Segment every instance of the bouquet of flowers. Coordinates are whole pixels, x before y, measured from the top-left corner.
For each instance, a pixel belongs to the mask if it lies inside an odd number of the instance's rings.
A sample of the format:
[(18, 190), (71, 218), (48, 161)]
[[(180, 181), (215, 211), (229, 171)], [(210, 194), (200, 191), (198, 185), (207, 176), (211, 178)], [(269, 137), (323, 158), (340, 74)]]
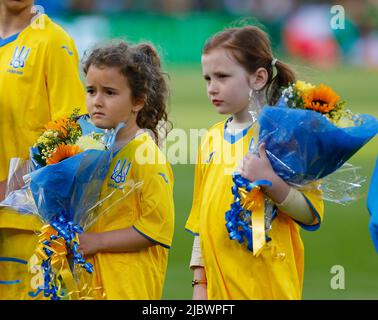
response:
[[(112, 194), (106, 195), (105, 199), (99, 199), (101, 188), (106, 176), (112, 158), (114, 141), (118, 130), (125, 125), (121, 124), (114, 130), (102, 131), (78, 116), (77, 111), (72, 116), (49, 122), (45, 127), (45, 130), (30, 151), (29, 174), (22, 176), (26, 184), (20, 189), (11, 191), (0, 205), (10, 207), (24, 214), (34, 214), (40, 217), (44, 224), (39, 233), (39, 244), (35, 251), (43, 271), (44, 285), (38, 290), (43, 292), (44, 296), (55, 300), (71, 295), (78, 297), (78, 270), (83, 269), (88, 273), (93, 273), (93, 266), (85, 261), (79, 250), (79, 242), (78, 235), (95, 222), (101, 212), (95, 208)], [(128, 195), (132, 190), (123, 196)]]
[[(254, 153), (260, 143), (265, 143), (267, 155), (276, 174), (290, 185), (297, 188), (307, 188), (317, 186), (319, 196), (323, 192), (319, 187), (321, 180), (333, 173), (343, 166), (347, 160), (351, 157), (371, 139), (378, 133), (378, 122), (373, 116), (354, 114), (349, 110), (345, 108), (346, 103), (329, 87), (322, 84), (316, 86), (302, 81), (298, 81), (284, 89), (281, 97), (275, 106), (264, 106), (258, 116), (259, 128), (259, 144), (253, 145)], [(270, 240), (267, 233), (271, 227), (270, 223), (276, 214), (274, 205), (267, 199), (263, 197), (259, 189), (261, 185), (269, 185), (270, 181), (256, 181), (252, 183), (235, 173), (233, 177), (234, 183), (233, 189), (234, 201), (226, 215), (226, 225), (230, 239), (248, 243), (248, 249), (252, 251), (257, 255), (264, 242)], [(245, 193), (244, 188), (248, 191), (257, 189), (253, 192)]]

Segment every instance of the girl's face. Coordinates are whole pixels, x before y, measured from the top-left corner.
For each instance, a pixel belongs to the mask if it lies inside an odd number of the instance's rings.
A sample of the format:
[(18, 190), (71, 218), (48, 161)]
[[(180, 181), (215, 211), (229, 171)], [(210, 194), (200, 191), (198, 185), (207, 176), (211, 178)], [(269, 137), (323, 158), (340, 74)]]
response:
[(34, 0), (0, 0), (0, 6), (5, 6), (5, 8), (13, 13), (18, 13), (28, 8), (30, 8), (33, 6), (34, 2)]
[(96, 67), (92, 65), (89, 68), (86, 76), (87, 104), (87, 108), (91, 119), (96, 126), (103, 129), (114, 128), (121, 122), (131, 125), (135, 124), (136, 120), (136, 113), (142, 106), (135, 105), (132, 100), (132, 94), (126, 77), (122, 75), (118, 68), (114, 67)]
[(243, 67), (234, 60), (229, 52), (222, 48), (212, 49), (209, 53), (202, 55), (202, 65), (203, 75), (207, 83), (207, 93), (209, 98), (216, 108), (218, 113), (223, 114), (236, 114), (245, 110), (249, 104), (250, 81), (254, 78), (248, 74)]

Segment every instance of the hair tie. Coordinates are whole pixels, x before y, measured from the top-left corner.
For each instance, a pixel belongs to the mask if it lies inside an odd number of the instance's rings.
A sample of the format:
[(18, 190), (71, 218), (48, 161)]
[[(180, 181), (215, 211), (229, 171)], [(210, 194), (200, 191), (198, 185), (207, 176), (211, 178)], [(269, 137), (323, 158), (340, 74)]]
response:
[(276, 63), (278, 60), (275, 58), (274, 57), (271, 63), (272, 67), (275, 67)]

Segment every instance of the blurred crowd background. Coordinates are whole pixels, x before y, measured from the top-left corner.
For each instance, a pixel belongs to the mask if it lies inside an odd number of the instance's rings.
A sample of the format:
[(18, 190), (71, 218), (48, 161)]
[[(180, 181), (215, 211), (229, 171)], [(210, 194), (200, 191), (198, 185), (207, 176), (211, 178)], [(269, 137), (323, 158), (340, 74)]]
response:
[(168, 62), (184, 63), (189, 62), (198, 62), (203, 43), (209, 35), (227, 26), (243, 23), (245, 18), (264, 28), (270, 35), (275, 50), (278, 55), (285, 55), (315, 64), (320, 67), (337, 65), (341, 62), (374, 67), (378, 67), (378, 0), (343, 0), (337, 1), (281, 0), (129, 0), (37, 0), (36, 4), (41, 5), (44, 11), (60, 23), (76, 39), (80, 53), (96, 42), (117, 37), (134, 41), (149, 40), (161, 48)]

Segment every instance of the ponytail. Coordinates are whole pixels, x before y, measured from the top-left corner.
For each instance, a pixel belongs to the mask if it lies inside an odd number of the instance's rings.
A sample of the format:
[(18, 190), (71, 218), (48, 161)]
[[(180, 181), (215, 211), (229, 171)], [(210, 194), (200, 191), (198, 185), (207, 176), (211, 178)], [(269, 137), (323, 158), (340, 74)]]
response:
[(275, 63), (276, 71), (277, 71), (276, 75), (272, 78), (270, 82), (267, 83), (266, 88), (266, 98), (269, 105), (275, 105), (279, 99), (282, 93), (282, 88), (287, 86), (295, 82), (295, 75), (291, 68), (286, 64), (278, 60)]
[(140, 54), (143, 61), (148, 64), (158, 67), (161, 67), (161, 63), (160, 58), (157, 52), (153, 46), (148, 43), (142, 43), (137, 45), (133, 48), (137, 54)]

